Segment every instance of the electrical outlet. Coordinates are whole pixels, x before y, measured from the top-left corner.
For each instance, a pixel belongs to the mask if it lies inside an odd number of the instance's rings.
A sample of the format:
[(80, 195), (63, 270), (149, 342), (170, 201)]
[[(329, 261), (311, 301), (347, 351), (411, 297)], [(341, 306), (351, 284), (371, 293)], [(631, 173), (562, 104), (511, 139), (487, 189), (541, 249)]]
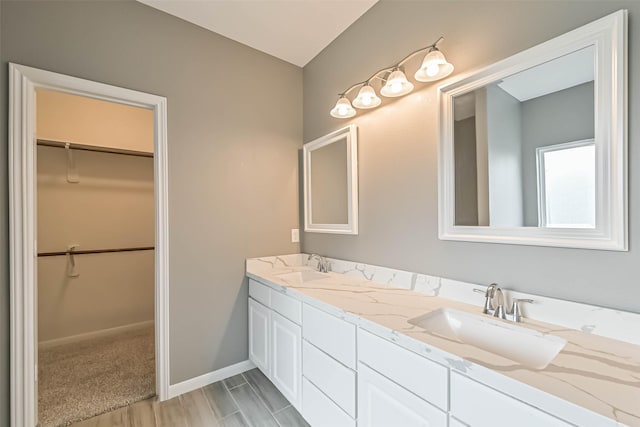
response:
[(291, 229), (291, 242), (294, 243), (298, 243), (300, 240), (299, 233), (299, 229)]

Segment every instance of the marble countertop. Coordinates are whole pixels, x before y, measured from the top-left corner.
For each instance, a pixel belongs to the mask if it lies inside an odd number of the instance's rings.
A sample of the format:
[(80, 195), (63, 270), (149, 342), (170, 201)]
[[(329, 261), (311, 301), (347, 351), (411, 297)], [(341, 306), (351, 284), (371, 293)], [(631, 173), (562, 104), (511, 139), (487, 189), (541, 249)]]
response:
[(477, 347), (445, 338), (412, 324), (408, 320), (442, 308), (450, 308), (482, 316), (481, 307), (438, 297), (426, 295), (410, 290), (373, 282), (342, 274), (330, 273), (323, 279), (304, 282), (278, 277), (283, 274), (311, 268), (303, 266), (275, 266), (256, 269), (247, 263), (247, 275), (277, 290), (294, 296), (302, 301), (321, 308), (414, 351), (512, 395), (519, 397), (536, 406), (558, 408), (558, 401), (548, 395), (561, 398), (565, 401), (587, 409), (604, 417), (589, 418), (579, 415), (568, 421), (581, 425), (595, 425), (593, 420), (609, 421), (608, 425), (640, 426), (640, 346), (542, 322), (526, 319), (517, 325), (566, 339), (567, 343), (557, 356), (544, 369), (533, 369)]

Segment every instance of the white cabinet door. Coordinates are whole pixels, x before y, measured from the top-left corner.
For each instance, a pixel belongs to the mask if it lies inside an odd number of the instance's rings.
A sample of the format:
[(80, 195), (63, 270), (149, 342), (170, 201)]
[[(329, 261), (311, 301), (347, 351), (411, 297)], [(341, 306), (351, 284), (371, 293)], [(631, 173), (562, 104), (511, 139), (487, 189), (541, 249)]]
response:
[(391, 426), (414, 427), (441, 427), (447, 425), (447, 414), (363, 364), (361, 362), (358, 366), (358, 427), (387, 427)]
[(268, 377), (270, 377), (270, 354), (269, 350), (270, 344), (270, 337), (269, 333), (270, 325), (270, 316), (271, 310), (249, 297), (248, 324), (249, 322), (249, 359)]
[(301, 347), (302, 343), (300, 326), (299, 326), (277, 313), (272, 311), (271, 314), (271, 329), (272, 371), (271, 379), (274, 384), (296, 409), (300, 410), (301, 384), (302, 375), (301, 368)]

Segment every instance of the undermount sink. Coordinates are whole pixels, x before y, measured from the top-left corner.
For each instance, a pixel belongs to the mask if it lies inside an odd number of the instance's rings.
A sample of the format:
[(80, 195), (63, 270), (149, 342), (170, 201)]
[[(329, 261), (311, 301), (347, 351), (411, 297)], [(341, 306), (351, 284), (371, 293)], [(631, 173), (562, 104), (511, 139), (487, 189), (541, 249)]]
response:
[(303, 270), (301, 271), (292, 272), (276, 275), (281, 279), (289, 283), (304, 283), (310, 281), (325, 279), (331, 276), (327, 274), (321, 273), (317, 271), (313, 270)]
[(533, 369), (543, 369), (553, 360), (566, 344), (566, 340), (552, 335), (548, 335), (499, 320), (445, 308), (408, 320), (412, 324), (418, 326), (436, 335), (462, 343), (474, 346), (509, 359)]

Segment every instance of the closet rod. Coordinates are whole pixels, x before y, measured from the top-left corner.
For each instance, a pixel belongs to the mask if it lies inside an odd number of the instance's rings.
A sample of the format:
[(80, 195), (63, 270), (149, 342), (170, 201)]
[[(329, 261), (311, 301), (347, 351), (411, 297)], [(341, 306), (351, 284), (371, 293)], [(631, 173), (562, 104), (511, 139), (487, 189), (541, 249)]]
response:
[[(155, 154), (147, 152), (124, 149), (111, 148), (95, 146), (73, 143), (69, 143), (69, 147), (74, 150), (98, 152), (126, 155), (132, 156), (153, 158)], [(37, 139), (37, 146), (43, 146), (59, 148), (65, 148), (67, 144), (66, 142), (49, 140)]]
[(156, 248), (153, 246), (149, 246), (147, 247), (138, 247), (124, 248), (108, 249), (86, 250), (63, 251), (61, 252), (50, 252), (38, 253), (38, 257), (62, 256), (69, 254), (77, 255), (90, 254), (110, 253), (117, 252), (121, 252), (144, 251), (153, 250)]

